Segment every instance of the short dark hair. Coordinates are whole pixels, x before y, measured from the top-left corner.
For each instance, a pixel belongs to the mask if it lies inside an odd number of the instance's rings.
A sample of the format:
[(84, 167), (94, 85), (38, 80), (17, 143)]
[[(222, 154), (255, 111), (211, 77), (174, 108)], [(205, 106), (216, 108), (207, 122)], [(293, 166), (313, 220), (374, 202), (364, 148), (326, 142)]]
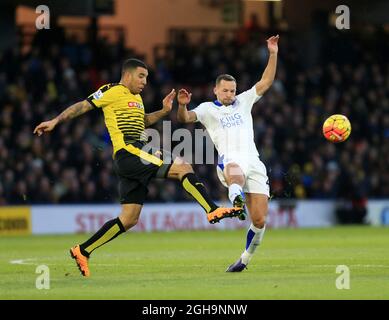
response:
[(130, 58), (130, 59), (125, 60), (122, 66), (122, 74), (124, 74), (124, 72), (135, 69), (138, 67), (141, 67), (147, 69), (147, 68), (146, 64), (142, 61), (138, 59), (134, 58)]
[(221, 74), (223, 75), (219, 75), (216, 79), (216, 80), (215, 84), (218, 85), (222, 80), (229, 81), (234, 81), (236, 84), (236, 79), (232, 76), (228, 74)]

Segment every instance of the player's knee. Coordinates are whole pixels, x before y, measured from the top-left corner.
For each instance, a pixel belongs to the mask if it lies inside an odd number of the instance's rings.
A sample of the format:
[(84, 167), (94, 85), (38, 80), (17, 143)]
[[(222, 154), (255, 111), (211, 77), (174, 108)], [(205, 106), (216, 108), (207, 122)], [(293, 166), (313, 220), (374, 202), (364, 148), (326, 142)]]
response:
[(184, 175), (188, 173), (194, 173), (193, 166), (186, 162), (185, 163), (181, 165), (181, 170), (180, 170), (183, 176)]
[(258, 215), (260, 216), (254, 217), (252, 218), (252, 222), (255, 227), (261, 229), (265, 226), (266, 220), (266, 216), (262, 215)]
[(189, 173), (193, 173), (194, 171), (192, 165), (187, 162), (181, 158), (177, 158), (174, 164), (175, 166), (175, 170), (177, 173), (179, 179), (182, 179), (182, 177)]
[(126, 231), (135, 226), (136, 225), (138, 221), (138, 217), (126, 217), (122, 219), (122, 215), (120, 218), (120, 219), (124, 228)]
[(190, 173), (194, 173), (192, 166), (187, 162), (183, 159), (179, 157), (178, 157), (176, 158), (175, 158), (174, 162), (170, 169), (168, 173), (168, 177), (171, 178), (181, 180), (186, 174)]
[(234, 176), (230, 176), (228, 177), (228, 181), (229, 185), (234, 184), (238, 184), (242, 186), (245, 184), (245, 179), (243, 175), (240, 176), (238, 175)]
[(244, 185), (245, 183), (245, 179), (244, 174), (240, 166), (234, 163), (231, 163), (227, 165), (224, 171), (226, 178), (227, 182), (229, 185), (234, 184)]
[(119, 217), (120, 220), (123, 226), (126, 231), (134, 226), (138, 223), (139, 215), (140, 214), (135, 214), (130, 210), (123, 209)]

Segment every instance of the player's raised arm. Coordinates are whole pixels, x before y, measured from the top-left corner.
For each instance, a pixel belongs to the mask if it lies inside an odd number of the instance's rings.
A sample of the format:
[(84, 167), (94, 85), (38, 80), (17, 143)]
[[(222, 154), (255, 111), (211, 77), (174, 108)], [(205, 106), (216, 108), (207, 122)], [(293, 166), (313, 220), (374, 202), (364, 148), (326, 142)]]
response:
[(66, 109), (60, 114), (56, 117), (50, 120), (41, 123), (34, 129), (33, 133), (41, 136), (45, 132), (49, 132), (53, 130), (57, 124), (62, 122), (79, 116), (93, 109), (91, 103), (86, 100), (83, 100), (72, 105)]
[(172, 105), (175, 97), (176, 95), (175, 89), (172, 89), (170, 93), (163, 99), (163, 105), (162, 109), (152, 113), (146, 114), (145, 113), (144, 119), (145, 123), (145, 127), (147, 127), (153, 124), (170, 113), (172, 109)]
[(178, 104), (177, 120), (180, 122), (184, 123), (188, 123), (195, 122), (197, 119), (196, 113), (192, 111), (188, 111), (187, 108), (187, 104), (189, 104), (191, 97), (192, 94), (188, 92), (188, 91), (184, 89), (180, 89), (177, 96)]
[(273, 36), (267, 39), (267, 44), (269, 52), (269, 58), (268, 63), (263, 73), (261, 80), (255, 84), (257, 95), (262, 95), (269, 89), (272, 84), (274, 80), (276, 71), (277, 63), (278, 45), (279, 35)]

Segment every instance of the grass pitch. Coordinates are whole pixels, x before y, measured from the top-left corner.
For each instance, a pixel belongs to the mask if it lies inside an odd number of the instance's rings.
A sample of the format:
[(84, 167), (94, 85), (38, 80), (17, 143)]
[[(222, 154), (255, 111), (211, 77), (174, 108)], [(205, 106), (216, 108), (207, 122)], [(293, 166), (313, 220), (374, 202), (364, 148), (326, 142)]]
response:
[[(178, 299), (182, 300), (193, 299), (246, 299), (250, 300), (269, 299), (389, 299), (389, 228), (359, 227), (352, 226), (323, 229), (297, 229), (267, 230), (263, 242), (246, 270), (241, 273), (225, 273), (226, 267), (238, 258), (244, 246), (246, 231), (206, 231), (155, 233), (127, 233), (95, 251), (90, 260), (91, 278), (85, 278), (81, 276), (74, 262), (69, 256), (68, 248), (87, 239), (88, 235), (9, 237), (0, 237), (0, 299)], [(38, 265), (48, 265), (50, 272), (50, 289), (37, 290), (36, 285)], [(350, 289), (336, 289), (336, 279), (342, 275), (335, 272), (338, 265), (347, 265), (350, 271)]]

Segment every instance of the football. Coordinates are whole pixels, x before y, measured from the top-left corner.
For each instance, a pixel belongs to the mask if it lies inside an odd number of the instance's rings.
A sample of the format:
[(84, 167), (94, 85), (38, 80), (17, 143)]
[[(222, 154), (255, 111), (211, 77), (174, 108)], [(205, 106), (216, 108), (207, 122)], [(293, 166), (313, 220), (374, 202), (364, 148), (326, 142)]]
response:
[(323, 125), (323, 134), (326, 139), (332, 142), (337, 143), (345, 141), (349, 136), (351, 132), (351, 124), (347, 117), (343, 115), (339, 114), (334, 114), (326, 119)]

